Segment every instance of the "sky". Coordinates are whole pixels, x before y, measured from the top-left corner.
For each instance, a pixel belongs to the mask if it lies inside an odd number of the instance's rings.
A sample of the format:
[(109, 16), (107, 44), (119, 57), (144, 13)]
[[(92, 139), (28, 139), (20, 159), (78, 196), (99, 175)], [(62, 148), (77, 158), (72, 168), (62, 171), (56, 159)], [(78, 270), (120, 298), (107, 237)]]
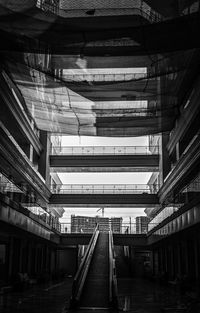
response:
[[(151, 173), (136, 173), (132, 172), (128, 173), (119, 172), (111, 173), (76, 173), (59, 173), (59, 176), (63, 184), (117, 184), (115, 183), (122, 184), (146, 184), (151, 176)], [(62, 136), (62, 146), (93, 146), (91, 145), (98, 146), (102, 145), (107, 146), (113, 145), (111, 146), (148, 146), (148, 136), (142, 137), (107, 137), (71, 136)]]
[[(151, 176), (151, 173), (136, 173), (132, 172), (120, 173), (117, 172), (113, 173), (104, 173), (59, 173), (59, 176), (63, 184), (146, 184)], [(111, 146), (148, 146), (148, 137), (105, 137), (71, 136), (62, 136), (62, 146)], [(130, 222), (130, 217), (134, 220), (135, 216), (145, 215), (144, 210), (146, 208), (105, 208), (104, 215), (106, 217), (123, 217), (123, 222)], [(98, 208), (76, 208), (64, 208), (65, 212), (61, 221), (62, 223), (66, 223), (70, 222), (70, 218), (71, 214), (80, 215), (93, 216), (100, 215), (101, 217), (101, 212), (97, 212)]]
[(147, 136), (139, 137), (105, 137), (85, 136), (62, 136), (62, 145), (65, 146), (91, 146), (89, 145), (99, 146), (103, 145), (104, 146), (132, 146), (147, 146), (148, 144), (148, 138)]
[(146, 184), (148, 181), (151, 175), (151, 173), (143, 172), (142, 173), (128, 172), (123, 173), (119, 172), (107, 173), (100, 172), (90, 173), (92, 172), (87, 173), (83, 172), (76, 173), (72, 172), (74, 173), (59, 173), (59, 176), (63, 184)]

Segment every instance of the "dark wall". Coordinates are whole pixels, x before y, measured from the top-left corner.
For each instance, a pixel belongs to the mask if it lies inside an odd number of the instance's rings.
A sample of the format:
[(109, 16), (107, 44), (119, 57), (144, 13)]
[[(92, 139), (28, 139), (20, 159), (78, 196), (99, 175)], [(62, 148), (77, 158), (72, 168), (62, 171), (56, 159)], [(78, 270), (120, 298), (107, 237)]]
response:
[(171, 281), (175, 280), (176, 281), (187, 280), (188, 284), (190, 287), (195, 283), (200, 283), (200, 225), (198, 224), (185, 230), (177, 233), (173, 235), (168, 238), (162, 240), (153, 246), (152, 258), (152, 262), (153, 272), (154, 276), (162, 280)]

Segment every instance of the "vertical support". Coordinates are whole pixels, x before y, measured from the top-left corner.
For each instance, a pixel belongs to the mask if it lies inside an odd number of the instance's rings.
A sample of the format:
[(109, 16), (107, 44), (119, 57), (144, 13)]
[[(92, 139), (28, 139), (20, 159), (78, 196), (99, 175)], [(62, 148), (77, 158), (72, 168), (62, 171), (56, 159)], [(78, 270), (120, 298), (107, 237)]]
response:
[(189, 267), (188, 252), (189, 254), (188, 247), (188, 242), (186, 241), (185, 240), (183, 244), (184, 250), (183, 249), (184, 253), (183, 251), (184, 255), (184, 257), (183, 255), (185, 262), (185, 274), (188, 275), (189, 275)]
[(50, 135), (45, 131), (40, 131), (40, 140), (42, 144), (43, 148), (43, 151), (40, 156), (38, 164), (38, 169), (40, 173), (45, 180), (47, 185), (51, 184), (50, 183), (50, 167), (49, 163), (50, 145), (51, 145), (50, 140)]
[(14, 255), (14, 238), (12, 237), (10, 238), (9, 247), (9, 258), (8, 273), (8, 278), (11, 278), (12, 274), (13, 271), (12, 271), (14, 259), (13, 257)]
[(27, 271), (30, 276), (31, 274), (31, 261), (32, 257), (31, 259), (32, 255), (32, 241), (29, 241), (28, 244), (28, 254), (27, 267)]
[(194, 262), (195, 264), (194, 263), (195, 269), (195, 280), (197, 281), (199, 277), (199, 269), (198, 254), (198, 237), (196, 238), (194, 238), (194, 244), (193, 242), (194, 248)]
[(19, 248), (19, 272), (23, 272), (23, 252), (24, 240), (22, 239), (20, 239)]
[(171, 169), (171, 164), (168, 152), (166, 147), (169, 139), (169, 133), (163, 133), (161, 136), (161, 141), (160, 139), (161, 144), (160, 151), (160, 184), (162, 185), (164, 182), (165, 177), (166, 177)]
[(32, 163), (33, 163), (33, 154), (34, 152), (33, 147), (30, 143), (30, 157), (29, 158)]
[(155, 275), (154, 268), (154, 254), (153, 250), (151, 250), (150, 255), (150, 262), (151, 270), (153, 277)]
[(180, 153), (179, 144), (179, 140), (176, 144), (176, 161), (178, 161), (180, 157)]
[(182, 276), (181, 269), (181, 242), (178, 242), (177, 249), (177, 268), (178, 276), (181, 277)]
[(170, 260), (170, 278), (173, 279), (174, 279), (174, 252), (173, 245), (171, 245), (169, 246)]

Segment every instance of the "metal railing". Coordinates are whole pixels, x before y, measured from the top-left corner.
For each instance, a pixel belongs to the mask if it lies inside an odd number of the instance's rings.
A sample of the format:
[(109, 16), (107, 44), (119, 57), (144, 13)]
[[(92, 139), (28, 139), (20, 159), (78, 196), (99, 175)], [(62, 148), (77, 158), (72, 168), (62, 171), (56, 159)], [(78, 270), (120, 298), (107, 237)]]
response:
[(23, 193), (23, 190), (18, 187), (15, 183), (10, 180), (4, 175), (1, 172), (0, 174), (0, 192), (3, 193)]
[[(153, 221), (147, 224), (143, 223), (137, 224), (139, 223), (126, 222), (128, 223), (112, 223), (112, 222), (108, 220), (99, 224), (99, 230), (107, 232), (111, 230), (113, 234), (122, 234), (126, 235), (131, 234), (147, 234), (152, 228), (157, 226), (159, 223)], [(66, 223), (60, 223), (60, 230), (62, 234), (69, 234), (71, 233), (76, 234), (74, 233), (90, 234), (94, 232), (96, 226), (96, 222), (84, 221), (86, 222)]]
[(61, 146), (63, 147), (57, 146), (53, 146), (51, 151), (51, 155), (146, 155), (159, 154), (159, 146), (152, 146), (150, 151), (149, 146)]
[(107, 82), (127, 81), (135, 79), (135, 80), (145, 78), (147, 77), (147, 73), (120, 73), (114, 74), (116, 73), (110, 74), (106, 74), (98, 73), (94, 74), (90, 73), (77, 73), (76, 75), (76, 68), (74, 71), (75, 73), (64, 73), (63, 78), (67, 81), (82, 82), (80, 81), (97, 82)]
[(12, 143), (21, 155), (25, 161), (37, 175), (44, 184), (45, 182), (45, 181), (41, 174), (39, 172), (34, 166), (33, 164), (29, 159), (25, 153), (22, 149), (18, 144), (14, 138), (7, 129), (1, 121), (0, 122), (0, 126), (9, 138), (10, 139)]
[[(159, 22), (163, 19), (162, 15), (157, 12), (143, 0), (134, 0), (133, 4), (132, 5), (122, 2), (117, 6), (116, 7), (116, 2), (109, 1), (109, 3), (107, 4), (101, 5), (102, 1), (96, 2), (95, 1), (95, 6), (98, 12), (98, 9), (103, 10), (107, 10), (112, 11), (111, 15), (115, 15), (117, 11), (121, 10), (124, 15), (124, 10), (128, 10), (129, 12), (133, 10), (135, 11), (135, 14), (138, 14), (149, 20), (152, 23)], [(60, 10), (67, 12), (65, 13), (72, 12), (81, 11), (85, 12), (87, 10), (91, 9), (91, 5), (87, 5), (87, 1), (81, 4), (83, 5), (77, 6), (76, 4), (72, 6), (70, 2), (66, 0), (62, 2), (60, 6)], [(77, 13), (76, 17), (80, 15), (80, 12), (79, 15)]]
[(196, 192), (200, 192), (200, 178), (198, 176), (198, 179), (199, 181), (193, 181), (191, 182), (185, 187), (181, 190), (181, 193), (185, 193)]
[(59, 0), (37, 0), (37, 2), (36, 6), (44, 11), (48, 12), (49, 11), (53, 13), (58, 14), (59, 10)]
[(118, 296), (117, 283), (116, 268), (114, 252), (114, 248), (112, 231), (109, 231), (109, 301), (110, 307), (117, 309), (118, 309), (118, 301), (117, 294)]
[(73, 282), (72, 289), (72, 294), (70, 304), (70, 308), (76, 308), (80, 300), (80, 298), (83, 288), (87, 275), (91, 261), (93, 254), (97, 241), (99, 233), (98, 226), (99, 225), (97, 225), (93, 233), (93, 235), (90, 241), (84, 256), (76, 274)]
[(61, 232), (61, 224), (57, 218), (50, 213), (48, 212), (37, 204), (26, 203), (22, 203), (23, 207), (29, 211), (29, 217), (34, 220), (40, 223), (43, 225), (50, 227), (52, 230), (56, 230), (57, 232)]
[(159, 191), (159, 186), (154, 184), (155, 185), (139, 184), (63, 184), (61, 185), (51, 186), (51, 192), (55, 194), (155, 194)]

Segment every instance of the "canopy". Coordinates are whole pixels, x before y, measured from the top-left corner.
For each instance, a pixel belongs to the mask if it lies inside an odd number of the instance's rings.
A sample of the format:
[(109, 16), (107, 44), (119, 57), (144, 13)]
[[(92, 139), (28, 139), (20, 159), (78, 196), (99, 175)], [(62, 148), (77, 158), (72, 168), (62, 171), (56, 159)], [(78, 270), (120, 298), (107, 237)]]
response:
[(173, 7), (163, 0), (162, 6), (155, 1), (108, 1), (65, 1), (47, 0), (33, 1), (19, 0), (17, 6), (15, 1), (1, 1), (0, 19), (0, 34), (3, 44), (1, 49), (2, 73), (17, 102), (21, 103), (27, 111), (30, 119), (34, 119), (39, 129), (55, 133), (75, 135), (110, 136), (139, 136), (169, 131), (173, 128), (174, 122), (196, 76), (196, 69), (199, 64), (199, 52), (200, 42), (198, 34), (199, 20), (199, 1), (173, 1), (177, 5)]

